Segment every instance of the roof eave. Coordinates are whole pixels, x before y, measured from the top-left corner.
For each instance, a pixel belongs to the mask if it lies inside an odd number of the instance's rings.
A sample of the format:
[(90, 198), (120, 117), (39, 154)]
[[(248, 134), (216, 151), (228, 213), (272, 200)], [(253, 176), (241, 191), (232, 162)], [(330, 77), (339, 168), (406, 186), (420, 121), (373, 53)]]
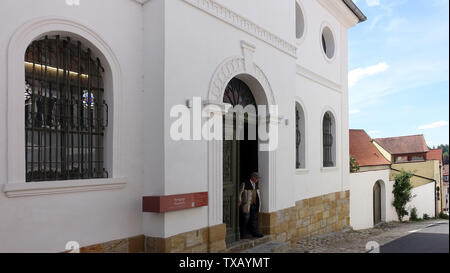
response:
[(385, 164), (375, 164), (363, 165), (359, 165), (359, 167), (389, 167), (393, 165), (391, 163), (387, 163)]
[(352, 0), (343, 0), (343, 1), (345, 4), (353, 13), (358, 18), (359, 22), (359, 23), (363, 22), (367, 20), (367, 18), (363, 13), (356, 5)]
[(419, 154), (425, 154), (429, 152), (425, 151), (417, 151), (415, 152), (395, 152), (390, 154), (393, 155), (404, 155)]

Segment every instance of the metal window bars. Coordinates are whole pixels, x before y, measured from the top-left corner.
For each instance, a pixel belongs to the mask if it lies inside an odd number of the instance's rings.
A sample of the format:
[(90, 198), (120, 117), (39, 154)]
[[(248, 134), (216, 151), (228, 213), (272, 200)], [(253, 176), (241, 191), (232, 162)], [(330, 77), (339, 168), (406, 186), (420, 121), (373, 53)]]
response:
[(332, 153), (333, 140), (332, 127), (332, 119), (328, 113), (326, 113), (324, 118), (323, 125), (323, 166), (326, 167), (333, 167), (334, 165)]
[(300, 112), (298, 104), (296, 104), (296, 167), (297, 169), (301, 168), (300, 153), (299, 155), (300, 149), (302, 138), (300, 126)]
[(104, 167), (104, 138), (107, 125), (108, 107), (104, 100), (103, 69), (99, 59), (94, 59), (90, 49), (85, 49), (80, 42), (74, 42), (69, 38), (62, 38), (58, 36), (51, 37), (47, 36), (43, 39), (35, 41), (28, 47), (25, 56), (25, 130), (26, 182), (107, 178), (108, 174)]

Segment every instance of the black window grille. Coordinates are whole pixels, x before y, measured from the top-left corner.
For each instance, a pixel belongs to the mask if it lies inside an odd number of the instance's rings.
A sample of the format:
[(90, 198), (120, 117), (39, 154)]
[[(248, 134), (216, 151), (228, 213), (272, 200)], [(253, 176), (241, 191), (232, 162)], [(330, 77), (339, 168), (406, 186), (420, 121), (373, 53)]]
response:
[(239, 105), (245, 107), (249, 105), (253, 105), (257, 111), (256, 106), (257, 106), (256, 101), (249, 87), (242, 81), (234, 77), (227, 86), (224, 95), (223, 102), (226, 103), (231, 104), (233, 107)]
[(333, 140), (332, 123), (332, 119), (329, 113), (326, 113), (323, 122), (323, 166), (326, 167), (332, 167), (334, 166), (333, 157)]
[[(257, 115), (258, 112), (256, 100), (247, 84), (241, 80), (236, 78), (233, 78), (226, 87), (223, 98), (223, 102), (231, 105), (234, 107), (241, 106), (245, 109), (247, 107), (253, 107), (253, 109), (249, 109), (248, 113), (245, 113), (243, 117), (245, 121), (249, 120), (249, 112)], [(233, 139), (246, 140), (256, 140), (257, 135), (257, 126), (251, 125), (246, 122), (244, 125), (244, 130), (242, 131), (236, 129), (238, 123), (237, 119), (238, 111), (236, 113), (233, 109), (226, 115), (233, 114)], [(227, 123), (225, 115), (223, 118), (223, 124)], [(224, 129), (224, 134), (226, 133)]]
[(296, 106), (296, 167), (297, 169), (301, 168), (300, 151), (300, 147), (302, 140), (302, 138), (300, 126), (300, 116), (301, 118), (300, 110), (298, 104)]
[(105, 130), (108, 125), (108, 107), (104, 100), (103, 69), (99, 59), (93, 57), (90, 49), (84, 48), (81, 42), (72, 42), (71, 38), (51, 37), (47, 37), (33, 42), (27, 49), (25, 56), (25, 130), (26, 182), (103, 178), (107, 178), (108, 174), (104, 167), (104, 142)]

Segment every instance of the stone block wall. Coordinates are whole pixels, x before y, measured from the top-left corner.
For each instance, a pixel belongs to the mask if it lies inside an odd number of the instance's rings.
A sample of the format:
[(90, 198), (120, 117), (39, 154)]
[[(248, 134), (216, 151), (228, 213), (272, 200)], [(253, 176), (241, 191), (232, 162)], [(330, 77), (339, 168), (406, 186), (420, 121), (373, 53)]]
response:
[(339, 192), (303, 200), (297, 202), (295, 207), (288, 208), (283, 210), (271, 213), (261, 213), (259, 219), (259, 224), (260, 230), (263, 234), (271, 236), (274, 240), (283, 242), (288, 241), (294, 243), (298, 240), (305, 237), (333, 232), (349, 227), (350, 223), (350, 191)]
[[(349, 227), (350, 223), (350, 191), (339, 192), (298, 201), (295, 207), (293, 207), (271, 213), (261, 213), (259, 219), (259, 224), (260, 232), (270, 237), (270, 240), (295, 243), (300, 239), (305, 237), (333, 232)], [(160, 238), (146, 237), (143, 235), (134, 237), (81, 248), (82, 253), (199, 253), (218, 253), (227, 251), (227, 247), (225, 242), (226, 234), (226, 225), (222, 224), (180, 234), (167, 238)]]
[(226, 231), (226, 224), (215, 226), (180, 234), (167, 238), (161, 238), (145, 237), (145, 249), (147, 253), (216, 253), (225, 252), (227, 248), (225, 243)]
[(146, 237), (143, 235), (89, 246), (80, 248), (80, 253), (209, 253), (217, 253), (224, 252), (228, 249), (225, 242), (226, 232), (226, 224), (215, 226), (180, 234), (167, 238), (160, 238)]
[(124, 239), (116, 240), (104, 243), (80, 248), (80, 253), (141, 253), (145, 252), (145, 239), (144, 234), (140, 236), (132, 237)]

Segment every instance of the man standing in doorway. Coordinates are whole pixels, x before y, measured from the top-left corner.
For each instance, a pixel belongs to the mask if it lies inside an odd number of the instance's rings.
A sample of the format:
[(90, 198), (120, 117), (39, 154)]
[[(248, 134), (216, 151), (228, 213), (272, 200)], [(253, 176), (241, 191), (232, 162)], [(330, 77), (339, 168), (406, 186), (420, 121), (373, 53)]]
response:
[(241, 228), (242, 234), (244, 236), (248, 227), (250, 232), (255, 238), (259, 238), (263, 237), (258, 228), (258, 218), (261, 207), (261, 201), (259, 187), (259, 183), (260, 177), (258, 173), (254, 172), (251, 175), (249, 180), (242, 183), (240, 188), (239, 197), (239, 206), (243, 215), (243, 220)]

